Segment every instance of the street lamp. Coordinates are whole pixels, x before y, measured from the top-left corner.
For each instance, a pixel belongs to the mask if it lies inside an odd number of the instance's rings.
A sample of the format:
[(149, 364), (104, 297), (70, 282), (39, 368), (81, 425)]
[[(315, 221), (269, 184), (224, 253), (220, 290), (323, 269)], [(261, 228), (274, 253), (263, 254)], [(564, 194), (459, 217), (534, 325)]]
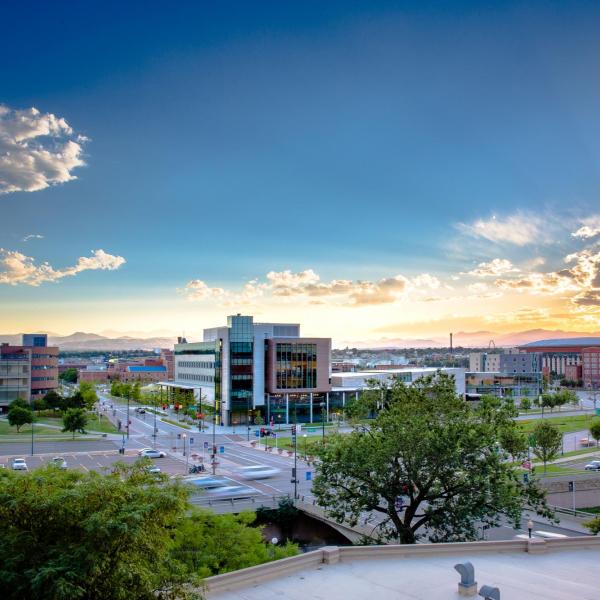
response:
[(530, 518), (527, 523), (528, 532), (528, 536), (531, 540), (532, 536), (533, 522)]
[(322, 439), (324, 442), (325, 432), (325, 417), (326, 419), (325, 410), (325, 406), (326, 406), (325, 402), (321, 401), (320, 404), (321, 411), (322, 425)]
[(183, 454), (186, 458), (186, 465), (185, 472), (187, 475), (188, 471), (188, 456), (189, 452), (186, 452), (186, 442), (187, 434), (183, 432), (182, 436), (183, 440)]
[(127, 438), (129, 440), (130, 420), (130, 392), (128, 392), (127, 395), (127, 422), (126, 426)]
[(307, 434), (303, 434), (304, 442), (304, 446), (305, 460), (307, 460)]

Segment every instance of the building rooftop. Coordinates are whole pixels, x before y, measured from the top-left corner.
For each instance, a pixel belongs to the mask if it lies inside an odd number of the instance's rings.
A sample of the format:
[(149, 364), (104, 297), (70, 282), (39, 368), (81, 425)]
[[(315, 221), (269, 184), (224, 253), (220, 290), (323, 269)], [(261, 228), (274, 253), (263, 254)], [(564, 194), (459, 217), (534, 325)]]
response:
[(499, 588), (501, 597), (512, 600), (597, 600), (599, 596), (598, 569), (600, 558), (600, 539), (595, 536), (554, 540), (534, 540), (533, 544), (526, 540), (448, 544), (429, 544), (410, 546), (376, 546), (330, 547), (295, 557), (206, 579), (209, 600), (297, 600), (309, 598), (356, 600), (370, 598), (381, 600), (445, 600), (459, 597), (458, 584), (460, 577), (453, 565), (467, 561), (473, 563), (478, 590), (484, 585)]
[(126, 371), (133, 372), (166, 372), (166, 366), (128, 366)]
[(576, 337), (578, 338), (551, 339), (541, 340), (521, 345), (520, 348), (533, 348), (556, 347), (565, 346), (563, 347), (580, 346), (600, 346), (600, 337)]

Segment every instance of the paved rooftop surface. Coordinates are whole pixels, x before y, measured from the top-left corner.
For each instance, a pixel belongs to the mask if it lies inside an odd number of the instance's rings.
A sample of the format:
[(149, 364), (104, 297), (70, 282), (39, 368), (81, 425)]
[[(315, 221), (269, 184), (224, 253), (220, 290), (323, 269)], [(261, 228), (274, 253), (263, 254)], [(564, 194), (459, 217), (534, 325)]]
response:
[(458, 562), (471, 561), (475, 568), (475, 577), (479, 588), (485, 584), (500, 588), (502, 600), (598, 600), (600, 596), (600, 547), (554, 551), (544, 554), (529, 554), (522, 552), (479, 552), (429, 556), (391, 557), (344, 561), (333, 565), (322, 564), (252, 586), (245, 587), (227, 592), (209, 594), (210, 600), (291, 600), (324, 599), (364, 600), (445, 600), (462, 598), (457, 591), (459, 576), (453, 567)]

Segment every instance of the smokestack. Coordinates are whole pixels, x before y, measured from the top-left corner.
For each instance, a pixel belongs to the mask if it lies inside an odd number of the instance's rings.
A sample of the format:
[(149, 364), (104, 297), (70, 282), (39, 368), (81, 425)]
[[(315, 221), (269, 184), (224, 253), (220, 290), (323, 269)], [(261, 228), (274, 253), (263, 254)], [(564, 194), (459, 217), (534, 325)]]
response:
[(453, 352), (453, 333), (450, 333), (450, 354), (454, 353)]

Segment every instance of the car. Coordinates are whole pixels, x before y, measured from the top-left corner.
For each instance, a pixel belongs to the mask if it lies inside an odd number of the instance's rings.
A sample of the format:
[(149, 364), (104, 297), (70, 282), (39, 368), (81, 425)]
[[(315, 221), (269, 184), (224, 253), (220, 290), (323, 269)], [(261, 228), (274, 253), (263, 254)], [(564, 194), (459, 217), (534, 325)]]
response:
[(21, 458), (14, 458), (12, 462), (11, 468), (14, 470), (22, 470), (27, 471), (28, 469), (25, 459)]
[(144, 414), (146, 412), (145, 408), (141, 407), (139, 407), (135, 409), (135, 412), (139, 414)]
[(600, 460), (595, 460), (585, 465), (584, 469), (587, 470), (600, 470)]
[(222, 477), (208, 476), (203, 477), (188, 477), (184, 478), (185, 482), (201, 489), (206, 490), (220, 487), (224, 487), (229, 485), (234, 482), (226, 478)]
[(138, 452), (138, 456), (142, 457), (153, 458), (162, 458), (166, 456), (165, 452), (159, 451), (154, 449), (150, 449), (146, 448), (147, 449), (143, 449)]
[(567, 535), (543, 530), (537, 530), (533, 532), (533, 534), (539, 537), (550, 539), (560, 539), (569, 537)]
[(145, 470), (146, 470), (147, 473), (152, 474), (156, 474), (161, 473), (161, 468), (155, 465), (148, 465)]
[(212, 499), (225, 500), (249, 498), (260, 494), (261, 493), (257, 490), (248, 486), (240, 485), (228, 485), (224, 486), (220, 486), (215, 488), (210, 488), (206, 490), (206, 495)]
[(68, 467), (66, 460), (62, 457), (58, 456), (56, 457), (55, 457), (51, 460), (51, 464), (62, 470), (66, 470)]
[(280, 473), (280, 469), (265, 465), (254, 465), (250, 466), (239, 467), (235, 473), (244, 479), (251, 480), (265, 479), (271, 477)]

